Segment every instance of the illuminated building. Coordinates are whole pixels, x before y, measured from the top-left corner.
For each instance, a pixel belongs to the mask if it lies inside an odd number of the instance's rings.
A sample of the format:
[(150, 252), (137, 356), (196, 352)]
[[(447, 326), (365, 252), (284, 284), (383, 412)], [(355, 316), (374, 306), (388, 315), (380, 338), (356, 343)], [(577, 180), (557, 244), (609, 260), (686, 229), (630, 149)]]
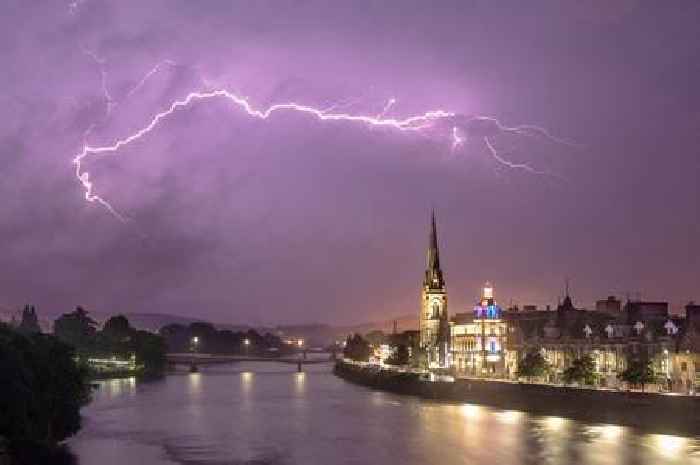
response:
[(421, 308), (419, 317), (420, 347), (426, 354), (428, 366), (432, 368), (447, 368), (449, 364), (449, 329), (447, 307), (447, 297), (444, 278), (440, 265), (435, 216), (433, 211), (431, 219), (431, 226), (429, 244), (427, 255), (427, 263), (421, 296)]
[(507, 377), (509, 366), (507, 362), (507, 323), (502, 317), (502, 310), (495, 301), (492, 284), (487, 283), (482, 290), (481, 299), (470, 313), (457, 313), (450, 322), (451, 355), (452, 365), (457, 375), (499, 377)]
[(575, 359), (588, 355), (593, 359), (597, 386), (616, 388), (622, 387), (619, 377), (632, 360), (648, 361), (659, 382), (657, 386), (648, 386), (647, 390), (656, 390), (692, 393), (700, 382), (700, 321), (695, 321), (695, 311), (700, 318), (700, 308), (689, 304), (686, 308), (686, 318), (671, 315), (665, 302), (628, 301), (618, 312), (616, 301), (609, 297), (604, 306), (598, 302), (596, 311), (575, 308), (568, 292), (556, 311), (544, 311), (524, 313), (509, 313), (506, 317), (511, 332), (508, 343), (509, 350), (516, 353), (519, 361), (530, 351), (540, 351), (551, 368), (548, 381), (562, 383), (565, 370), (572, 365)]

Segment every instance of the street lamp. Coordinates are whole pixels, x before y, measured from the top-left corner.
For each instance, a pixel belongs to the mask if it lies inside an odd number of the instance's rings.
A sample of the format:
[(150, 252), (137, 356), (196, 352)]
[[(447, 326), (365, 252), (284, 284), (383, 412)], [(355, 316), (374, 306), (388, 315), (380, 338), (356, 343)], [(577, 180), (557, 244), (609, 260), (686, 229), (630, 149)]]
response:
[(664, 360), (665, 365), (666, 383), (666, 388), (670, 391), (672, 387), (671, 385), (670, 372), (670, 367), (669, 352), (667, 348), (663, 350), (665, 361)]
[(191, 341), (192, 349), (193, 352), (197, 352), (199, 342), (199, 338), (198, 336), (194, 336)]
[(243, 342), (245, 347), (245, 354), (248, 355), (248, 350), (250, 343), (250, 339), (246, 338)]

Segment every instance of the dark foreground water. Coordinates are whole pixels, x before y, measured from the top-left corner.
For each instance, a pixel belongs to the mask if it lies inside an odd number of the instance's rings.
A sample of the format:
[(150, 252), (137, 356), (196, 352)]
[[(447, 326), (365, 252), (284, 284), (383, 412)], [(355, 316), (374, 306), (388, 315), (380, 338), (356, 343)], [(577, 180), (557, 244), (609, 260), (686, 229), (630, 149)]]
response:
[(242, 363), (233, 365), (211, 367), (197, 374), (175, 374), (157, 382), (138, 383), (133, 380), (103, 381), (92, 404), (84, 409), (85, 427), (69, 444), (81, 465), (194, 464), (323, 464), (394, 464), (405, 465), (500, 464), (633, 464), (637, 465), (700, 464), (700, 438), (644, 434), (614, 425), (591, 425), (556, 417), (535, 417), (522, 412), (497, 410), (470, 404), (446, 404), (370, 390), (333, 377), (330, 365), (312, 366), (304, 373), (294, 373), (296, 366), (262, 363)]

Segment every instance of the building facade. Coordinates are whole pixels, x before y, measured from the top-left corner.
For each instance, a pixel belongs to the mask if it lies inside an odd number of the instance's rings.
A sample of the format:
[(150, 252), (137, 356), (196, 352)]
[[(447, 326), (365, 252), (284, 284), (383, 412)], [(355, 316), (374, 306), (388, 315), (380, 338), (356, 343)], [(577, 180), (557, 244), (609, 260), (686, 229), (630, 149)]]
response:
[(487, 282), (482, 291), (480, 300), (475, 306), (472, 312), (460, 313), (456, 314), (450, 322), (450, 344), (452, 367), (456, 375), (471, 376), (481, 376), (501, 378), (509, 376), (509, 369), (507, 347), (508, 326), (503, 318), (503, 311), (495, 301), (493, 287)]
[(540, 351), (551, 368), (547, 380), (558, 384), (564, 381), (564, 372), (577, 359), (587, 355), (593, 358), (597, 383), (600, 387), (621, 388), (625, 386), (619, 377), (633, 360), (648, 361), (657, 380), (650, 386), (650, 390), (687, 393), (694, 392), (700, 380), (700, 365), (697, 360), (700, 343), (700, 321), (694, 322), (692, 318), (695, 306), (686, 306), (686, 317), (670, 315), (667, 302), (628, 302), (623, 306), (615, 304), (598, 305), (596, 311), (575, 308), (571, 298), (568, 294), (555, 311), (543, 311), (523, 313), (511, 312), (506, 317), (510, 331), (507, 348), (516, 354), (516, 370), (510, 370), (511, 378), (517, 369), (517, 362), (529, 352)]
[(444, 277), (440, 264), (439, 249), (435, 216), (433, 211), (431, 218), (429, 244), (427, 254), (427, 263), (422, 287), (419, 318), (420, 346), (426, 357), (428, 368), (449, 368), (449, 328), (447, 308), (447, 295)]

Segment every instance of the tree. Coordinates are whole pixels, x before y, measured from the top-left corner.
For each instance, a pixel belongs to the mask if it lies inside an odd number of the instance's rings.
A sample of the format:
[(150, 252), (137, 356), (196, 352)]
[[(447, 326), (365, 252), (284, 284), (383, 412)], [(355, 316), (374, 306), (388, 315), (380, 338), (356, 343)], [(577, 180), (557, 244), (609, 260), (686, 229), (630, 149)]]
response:
[(74, 349), (53, 336), (39, 334), (23, 335), (0, 323), (0, 412), (0, 436), (4, 436), (12, 442), (37, 441), (48, 444), (54, 444), (76, 433), (80, 427), (80, 408), (89, 401), (90, 388), (87, 379), (86, 370), (75, 361)]
[(164, 338), (158, 335), (145, 331), (138, 331), (134, 334), (133, 341), (133, 345), (137, 364), (144, 366), (144, 375), (161, 375), (165, 369), (167, 363), (166, 356), (166, 344)]
[(40, 333), (41, 330), (35, 308), (34, 306), (26, 305), (23, 310), (22, 314), (22, 318), (20, 323), (17, 329), (21, 332), (27, 334), (36, 333)]
[(409, 352), (408, 347), (404, 344), (398, 344), (395, 348), (391, 356), (386, 359), (384, 363), (391, 365), (405, 365), (409, 363)]
[(575, 359), (572, 363), (572, 365), (565, 370), (563, 374), (565, 382), (569, 384), (575, 382), (586, 385), (592, 385), (596, 383), (595, 364), (593, 358), (589, 355), (585, 355), (580, 358)]
[(651, 362), (647, 360), (635, 360), (630, 362), (628, 366), (619, 376), (620, 379), (628, 383), (632, 386), (636, 386), (641, 385), (642, 391), (644, 391), (645, 384), (648, 384), (654, 382), (656, 378), (653, 370), (651, 366)]
[(370, 344), (376, 347), (377, 346), (387, 343), (387, 337), (382, 330), (374, 330), (364, 335), (364, 339)]
[(159, 333), (165, 340), (168, 352), (178, 353), (185, 352), (190, 349), (191, 340), (189, 330), (186, 326), (179, 324), (169, 324), (160, 329)]
[(517, 374), (518, 377), (524, 377), (530, 380), (533, 378), (539, 378), (543, 377), (548, 373), (550, 368), (549, 365), (539, 351), (532, 351), (527, 353), (518, 365)]
[(360, 361), (364, 362), (368, 361), (371, 354), (371, 349), (369, 344), (360, 334), (355, 334), (352, 336), (348, 336), (346, 342), (346, 346), (344, 350), (344, 357), (356, 361)]
[(117, 315), (110, 318), (105, 322), (101, 331), (102, 335), (114, 342), (127, 342), (132, 337), (134, 330), (125, 316), (121, 315)]
[(93, 343), (96, 332), (97, 323), (89, 317), (87, 312), (82, 307), (78, 306), (74, 312), (64, 314), (55, 321), (54, 326), (54, 335), (63, 341), (73, 346), (79, 350), (83, 350), (91, 347)]
[(212, 324), (205, 322), (194, 322), (189, 325), (189, 331), (190, 341), (187, 342), (189, 347), (193, 338), (197, 337), (197, 350), (201, 352), (210, 353), (217, 353), (216, 348), (217, 330)]

